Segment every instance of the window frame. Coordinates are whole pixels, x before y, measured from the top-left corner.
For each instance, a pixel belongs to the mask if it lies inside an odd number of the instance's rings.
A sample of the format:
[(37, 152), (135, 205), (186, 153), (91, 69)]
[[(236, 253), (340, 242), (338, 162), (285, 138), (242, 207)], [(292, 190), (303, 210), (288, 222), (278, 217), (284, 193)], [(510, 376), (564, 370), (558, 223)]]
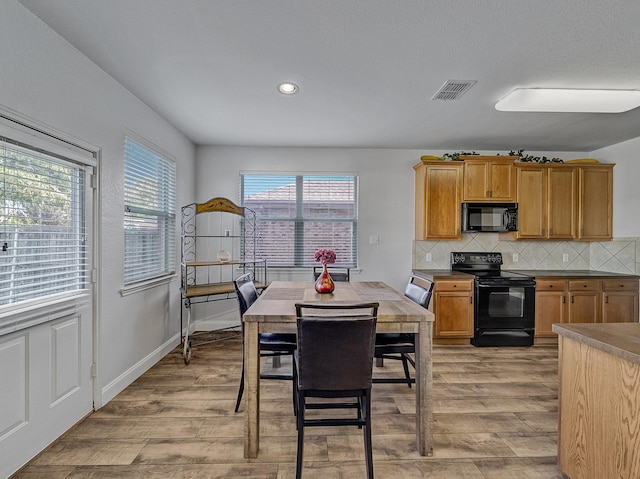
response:
[[(304, 236), (305, 224), (310, 223), (348, 223), (352, 225), (348, 248), (352, 256), (346, 261), (344, 255), (339, 254), (334, 266), (347, 267), (354, 269), (358, 268), (359, 181), (359, 175), (354, 171), (342, 172), (274, 172), (252, 171), (241, 171), (239, 176), (240, 204), (254, 210), (257, 216), (257, 227), (260, 232), (262, 223), (277, 221), (293, 223), (293, 264), (271, 264), (264, 248), (259, 252), (266, 258), (270, 268), (281, 268), (285, 269), (298, 268), (307, 268), (316, 266), (320, 263), (314, 263), (313, 253), (305, 252)], [(305, 202), (303, 192), (305, 180), (329, 180), (338, 178), (342, 179), (347, 178), (353, 183), (353, 217), (349, 219), (336, 217), (330, 218), (305, 217), (303, 211)], [(294, 177), (296, 186), (295, 203), (295, 217), (261, 217), (260, 211), (247, 202), (245, 195), (245, 177), (272, 178)], [(329, 246), (319, 246), (318, 248), (334, 249)]]

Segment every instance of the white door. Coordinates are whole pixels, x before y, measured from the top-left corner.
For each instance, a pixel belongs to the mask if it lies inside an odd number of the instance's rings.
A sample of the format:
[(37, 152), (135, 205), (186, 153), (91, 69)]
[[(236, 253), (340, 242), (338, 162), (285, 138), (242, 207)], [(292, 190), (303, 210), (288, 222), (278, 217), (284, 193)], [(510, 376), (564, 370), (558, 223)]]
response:
[(16, 127), (3, 120), (0, 124), (0, 412), (0, 477), (8, 477), (69, 428), (93, 410), (93, 378), (94, 284), (92, 280), (93, 260), (93, 217), (94, 191), (92, 187), (95, 162), (91, 153), (23, 127)]

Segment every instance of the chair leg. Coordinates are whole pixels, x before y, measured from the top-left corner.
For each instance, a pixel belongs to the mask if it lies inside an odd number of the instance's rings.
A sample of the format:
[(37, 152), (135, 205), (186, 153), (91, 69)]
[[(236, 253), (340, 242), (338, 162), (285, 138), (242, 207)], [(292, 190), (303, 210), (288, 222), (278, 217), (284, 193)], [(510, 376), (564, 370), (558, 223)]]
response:
[(407, 382), (409, 388), (411, 388), (411, 379), (408, 364), (407, 358), (405, 353), (401, 354), (402, 363), (405, 374), (405, 375)]
[(305, 406), (305, 398), (303, 393), (298, 392), (297, 396), (298, 400), (297, 407), (297, 421), (296, 421), (298, 433), (296, 464), (296, 479), (301, 479), (302, 474), (303, 460), (304, 436), (304, 428)]
[(237, 414), (242, 399), (244, 387), (244, 363), (243, 365), (241, 379), (236, 403), (235, 407), (235, 411)]
[(372, 452), (372, 444), (371, 421), (371, 403), (369, 393), (362, 398), (364, 405), (364, 413), (365, 417), (364, 436), (365, 456), (365, 460), (367, 472), (367, 479), (374, 479), (373, 461)]

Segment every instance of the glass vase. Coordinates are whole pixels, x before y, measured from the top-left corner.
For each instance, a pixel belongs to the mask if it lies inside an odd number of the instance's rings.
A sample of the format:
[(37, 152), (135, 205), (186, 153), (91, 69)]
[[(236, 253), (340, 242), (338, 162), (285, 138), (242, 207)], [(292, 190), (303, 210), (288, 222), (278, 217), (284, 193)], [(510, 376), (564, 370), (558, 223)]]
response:
[(318, 278), (315, 283), (315, 290), (319, 293), (324, 294), (328, 294), (333, 292), (335, 288), (334, 282), (328, 272), (326, 265), (323, 265), (323, 270)]

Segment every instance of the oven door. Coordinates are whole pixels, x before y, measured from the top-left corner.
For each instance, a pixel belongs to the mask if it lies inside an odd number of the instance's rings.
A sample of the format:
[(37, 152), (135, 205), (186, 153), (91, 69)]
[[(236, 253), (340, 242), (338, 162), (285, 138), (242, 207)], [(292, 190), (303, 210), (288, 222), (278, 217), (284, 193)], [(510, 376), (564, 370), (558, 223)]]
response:
[(474, 345), (532, 345), (535, 325), (535, 283), (519, 283), (495, 285), (489, 284), (476, 284)]

